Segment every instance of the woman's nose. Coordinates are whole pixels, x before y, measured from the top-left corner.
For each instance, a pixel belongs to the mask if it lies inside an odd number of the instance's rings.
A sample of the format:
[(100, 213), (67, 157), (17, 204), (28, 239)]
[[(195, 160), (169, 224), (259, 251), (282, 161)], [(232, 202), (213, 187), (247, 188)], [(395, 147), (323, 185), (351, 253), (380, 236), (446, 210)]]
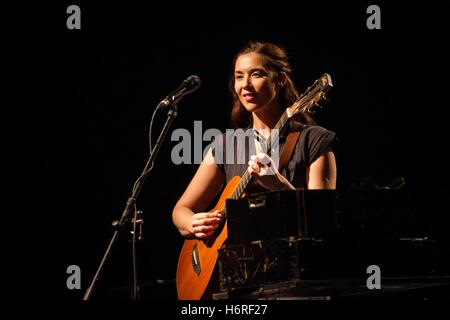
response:
[(250, 87), (251, 85), (250, 77), (244, 77), (242, 85), (244, 89), (245, 88)]

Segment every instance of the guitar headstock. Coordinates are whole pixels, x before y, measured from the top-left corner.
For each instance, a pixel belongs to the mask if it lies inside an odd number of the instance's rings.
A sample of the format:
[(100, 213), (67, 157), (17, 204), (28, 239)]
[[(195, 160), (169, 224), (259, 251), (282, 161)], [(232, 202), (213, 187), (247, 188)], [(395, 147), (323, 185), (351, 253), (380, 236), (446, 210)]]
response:
[(299, 112), (307, 113), (312, 115), (318, 106), (318, 102), (322, 100), (322, 99), (326, 100), (326, 94), (330, 91), (333, 86), (331, 78), (329, 74), (325, 73), (311, 85), (292, 106), (287, 109), (289, 118)]

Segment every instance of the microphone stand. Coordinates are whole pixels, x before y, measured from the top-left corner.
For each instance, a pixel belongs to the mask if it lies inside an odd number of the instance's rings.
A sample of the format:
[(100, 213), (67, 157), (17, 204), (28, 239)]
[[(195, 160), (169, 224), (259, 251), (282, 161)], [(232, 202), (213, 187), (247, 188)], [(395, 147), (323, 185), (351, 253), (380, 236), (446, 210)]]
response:
[[(115, 231), (112, 237), (95, 274), (90, 285), (83, 296), (83, 300), (89, 300), (91, 297), (95, 286), (105, 265), (118, 238), (119, 234), (122, 230), (124, 226), (130, 219), (131, 213), (135, 213), (133, 221), (133, 256), (134, 254), (134, 245), (136, 237), (136, 225), (138, 216), (136, 213), (136, 201), (140, 193), (146, 178), (153, 166), (153, 163), (156, 157), (164, 139), (172, 123), (177, 115), (177, 99), (170, 104), (170, 108), (168, 112), (166, 121), (147, 162), (140, 176), (134, 185), (132, 193), (127, 201), (121, 217), (119, 221), (114, 221), (113, 224)], [(137, 301), (138, 297), (137, 272), (135, 265), (133, 265), (134, 270), (133, 291), (132, 299)], [(156, 108), (164, 107), (168, 104), (163, 100)]]

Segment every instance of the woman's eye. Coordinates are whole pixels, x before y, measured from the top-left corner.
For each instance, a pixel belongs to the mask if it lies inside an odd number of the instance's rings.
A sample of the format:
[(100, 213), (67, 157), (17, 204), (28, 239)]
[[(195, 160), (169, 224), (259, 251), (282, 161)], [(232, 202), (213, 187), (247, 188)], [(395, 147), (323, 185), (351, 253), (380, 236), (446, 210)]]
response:
[(260, 77), (261, 75), (261, 73), (257, 72), (255, 72), (251, 75), (254, 77)]

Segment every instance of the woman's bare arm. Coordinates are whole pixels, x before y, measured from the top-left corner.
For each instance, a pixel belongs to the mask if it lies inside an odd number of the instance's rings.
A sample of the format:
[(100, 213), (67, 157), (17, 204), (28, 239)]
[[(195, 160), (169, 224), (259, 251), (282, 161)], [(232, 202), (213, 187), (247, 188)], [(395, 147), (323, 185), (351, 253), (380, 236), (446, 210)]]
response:
[(172, 217), (175, 225), (184, 237), (196, 236), (200, 238), (205, 238), (209, 236), (217, 226), (220, 217), (217, 212), (213, 213), (203, 213), (202, 211), (212, 202), (219, 192), (225, 181), (225, 175), (215, 163), (210, 149), (198, 169), (187, 188), (173, 209)]
[(336, 189), (337, 171), (336, 161), (335, 156), (332, 150), (328, 149), (325, 153), (318, 157), (310, 166), (307, 172), (307, 189)]

